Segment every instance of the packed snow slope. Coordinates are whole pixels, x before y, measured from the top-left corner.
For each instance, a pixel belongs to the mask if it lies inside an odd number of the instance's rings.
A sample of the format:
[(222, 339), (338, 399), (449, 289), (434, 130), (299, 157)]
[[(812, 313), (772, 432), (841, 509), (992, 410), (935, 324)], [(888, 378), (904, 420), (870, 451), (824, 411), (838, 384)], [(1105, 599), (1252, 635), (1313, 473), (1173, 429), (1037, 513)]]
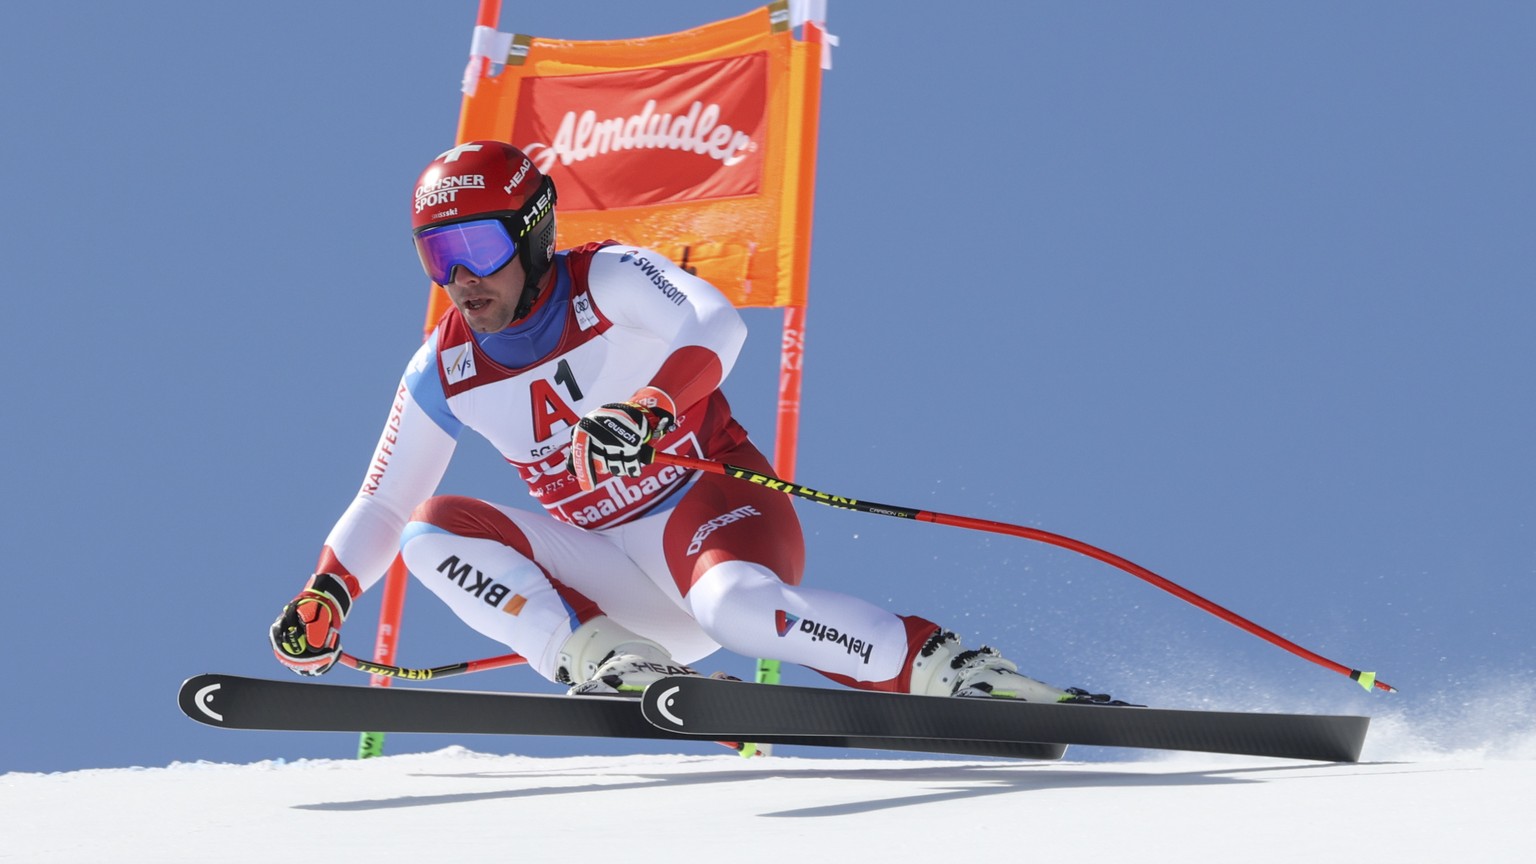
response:
[(785, 748), (770, 758), (744, 759), (701, 743), (676, 754), (560, 757), (482, 754), (459, 747), (369, 760), (266, 761), (252, 764), (179, 763), (166, 767), (0, 775), (0, 860), (36, 862), (269, 862), (294, 858), (369, 862), (610, 860), (628, 862), (924, 861), (1069, 860), (1073, 861), (1408, 862), (1525, 862), (1530, 854), (1529, 808), (1536, 795), (1536, 739), (1519, 737), (1456, 753), (1421, 751), (1413, 733), (1388, 723), (1368, 742), (1364, 762), (1349, 764), (1126, 751), (1122, 761), (1040, 763), (996, 760), (909, 760), (877, 758), (812, 758), (805, 749)]

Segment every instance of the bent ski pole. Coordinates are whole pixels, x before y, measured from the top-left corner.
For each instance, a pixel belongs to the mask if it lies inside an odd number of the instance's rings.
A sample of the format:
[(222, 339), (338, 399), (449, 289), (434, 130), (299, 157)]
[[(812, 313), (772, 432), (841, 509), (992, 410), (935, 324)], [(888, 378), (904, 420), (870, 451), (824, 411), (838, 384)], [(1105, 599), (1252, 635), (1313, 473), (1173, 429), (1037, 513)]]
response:
[(364, 660), (343, 652), (338, 659), (339, 664), (370, 674), (405, 680), (427, 680), (523, 664), (527, 663), (527, 659), (516, 653), (502, 655), (429, 668), (408, 668)]
[(1011, 524), (864, 501), (828, 494), (756, 471), (727, 464), (657, 451), (647, 446), (652, 461), (731, 477), (758, 484), (786, 494), (837, 508), (940, 524), (1025, 538), (1075, 551), (1125, 571), (1299, 657), (1349, 677), (1367, 690), (1377, 689), (1396, 693), (1396, 688), (1376, 679), (1375, 673), (1353, 669), (1317, 654), (1131, 561), (1081, 541), (1042, 530)]

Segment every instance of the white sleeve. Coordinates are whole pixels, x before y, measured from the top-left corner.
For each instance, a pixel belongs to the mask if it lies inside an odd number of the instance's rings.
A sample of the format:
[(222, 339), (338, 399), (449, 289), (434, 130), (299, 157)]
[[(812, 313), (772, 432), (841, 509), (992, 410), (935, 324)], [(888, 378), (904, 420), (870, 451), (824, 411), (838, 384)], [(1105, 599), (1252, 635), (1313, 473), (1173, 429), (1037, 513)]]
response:
[(325, 540), (330, 555), (367, 590), (382, 577), (398, 552), (401, 533), (416, 506), (434, 493), (454, 452), (459, 424), (447, 412), (440, 381), (436, 373), (434, 344), (431, 340), (420, 349), (398, 385), (394, 401), (358, 493)]
[(719, 361), (719, 381), (655, 382), (677, 400), (680, 408), (708, 395), (728, 375), (748, 334), (740, 313), (718, 289), (652, 250), (625, 246), (610, 246), (598, 251), (592, 259), (588, 282), (596, 305), (615, 326), (638, 328), (665, 340), (673, 354), (687, 347), (701, 348), (713, 354)]

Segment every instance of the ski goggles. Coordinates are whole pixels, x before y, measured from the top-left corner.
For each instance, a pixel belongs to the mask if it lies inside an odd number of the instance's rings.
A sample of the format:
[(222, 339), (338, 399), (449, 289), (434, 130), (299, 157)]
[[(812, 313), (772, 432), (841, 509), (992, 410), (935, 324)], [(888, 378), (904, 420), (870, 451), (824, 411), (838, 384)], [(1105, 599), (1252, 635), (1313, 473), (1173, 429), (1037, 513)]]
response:
[(426, 229), (415, 235), (415, 245), (426, 273), (437, 285), (446, 285), (451, 282), (454, 267), (462, 266), (478, 277), (486, 277), (505, 266), (517, 252), (518, 244), (512, 237), (504, 221), (492, 218), (457, 223)]

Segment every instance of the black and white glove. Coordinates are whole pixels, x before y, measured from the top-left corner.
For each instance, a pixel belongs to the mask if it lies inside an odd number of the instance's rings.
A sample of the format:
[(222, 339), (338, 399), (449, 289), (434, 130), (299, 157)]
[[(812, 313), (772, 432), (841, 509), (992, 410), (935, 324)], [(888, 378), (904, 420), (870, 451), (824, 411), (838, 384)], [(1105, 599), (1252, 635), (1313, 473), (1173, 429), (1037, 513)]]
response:
[(340, 578), (327, 572), (312, 577), (307, 587), (285, 606), (271, 628), (269, 636), (275, 655), (280, 662), (300, 675), (317, 676), (325, 673), (336, 663), (341, 654), (339, 630), (351, 605), (351, 595)]
[(590, 490), (600, 483), (599, 474), (636, 477), (646, 462), (642, 456), (642, 446), (665, 434), (675, 426), (673, 414), (660, 407), (642, 405), (636, 402), (608, 403), (584, 416), (573, 429), (567, 467), (576, 477), (582, 490)]

